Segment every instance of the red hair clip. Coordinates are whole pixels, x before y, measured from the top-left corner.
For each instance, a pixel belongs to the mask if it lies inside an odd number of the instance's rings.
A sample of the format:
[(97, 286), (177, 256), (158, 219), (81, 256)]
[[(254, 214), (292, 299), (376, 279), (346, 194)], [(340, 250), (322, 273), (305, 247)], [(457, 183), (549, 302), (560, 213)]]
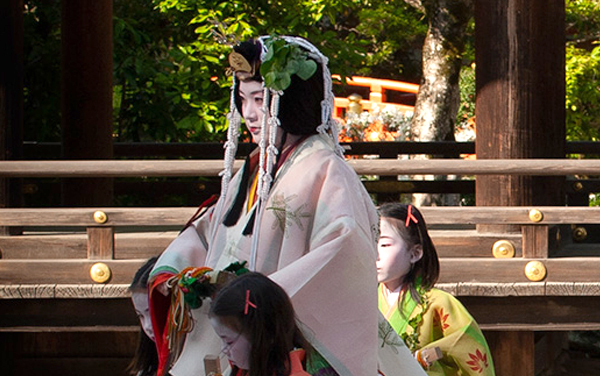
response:
[(412, 205), (409, 204), (408, 207), (407, 215), (405, 223), (405, 227), (407, 227), (410, 225), (411, 219), (416, 225), (418, 222), (417, 218), (412, 214)]
[(247, 290), (246, 293), (246, 298), (244, 311), (244, 315), (247, 315), (248, 313), (249, 306), (255, 309), (258, 307), (253, 303), (250, 300), (250, 290)]

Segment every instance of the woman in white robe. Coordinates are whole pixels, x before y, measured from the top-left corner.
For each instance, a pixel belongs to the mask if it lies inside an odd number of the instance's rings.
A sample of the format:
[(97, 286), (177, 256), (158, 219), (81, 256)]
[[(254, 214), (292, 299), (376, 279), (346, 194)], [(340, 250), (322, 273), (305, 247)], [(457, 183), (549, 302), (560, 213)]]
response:
[[(238, 127), (235, 114), (239, 110), (255, 142), (261, 145), (247, 159), (245, 165), (229, 180), (226, 166), (222, 192), (218, 202), (209, 208), (175, 239), (160, 258), (153, 272), (154, 287), (151, 292), (153, 315), (158, 334), (163, 331), (169, 299), (158, 292), (166, 279), (189, 266), (206, 266), (218, 271), (236, 261), (248, 261), (252, 269), (267, 275), (284, 288), (291, 298), (298, 316), (312, 345), (339, 375), (377, 375), (378, 327), (377, 286), (375, 263), (377, 253), (378, 217), (371, 199), (353, 170), (346, 164), (339, 151), (335, 126), (331, 118), (333, 97), (327, 59), (304, 39), (284, 37), (286, 45), (300, 45), (306, 59), (317, 62), (317, 70), (306, 80), (293, 75), (288, 86), (283, 91), (266, 88), (259, 70), (266, 54), (266, 38), (244, 43), (234, 48), (230, 61), (234, 74), (233, 101), (230, 128)], [(192, 332), (188, 334), (183, 351), (169, 372), (174, 375), (204, 375), (203, 354), (218, 353), (219, 341), (207, 324), (206, 306), (193, 311), (195, 323)], [(157, 339), (164, 367), (169, 360), (165, 353), (166, 338)], [(233, 128), (227, 146), (232, 149), (236, 134)], [(226, 163), (231, 164), (232, 153), (230, 149), (226, 153)]]

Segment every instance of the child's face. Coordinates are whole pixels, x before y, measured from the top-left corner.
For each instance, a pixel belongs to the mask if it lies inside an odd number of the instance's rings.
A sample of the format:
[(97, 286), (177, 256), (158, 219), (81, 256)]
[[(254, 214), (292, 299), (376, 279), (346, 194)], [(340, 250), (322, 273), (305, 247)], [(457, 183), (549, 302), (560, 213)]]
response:
[(148, 337), (153, 341), (155, 341), (155, 337), (149, 312), (149, 304), (148, 293), (144, 289), (139, 291), (132, 291), (131, 298), (137, 315), (140, 321), (140, 325)]
[(380, 230), (381, 232), (378, 244), (377, 272), (378, 282), (385, 284), (389, 290), (395, 290), (401, 285), (404, 278), (410, 271), (412, 264), (418, 261), (421, 257), (422, 253), (419, 248), (411, 247), (403, 240), (395, 229), (393, 224), (382, 218), (380, 224)]
[(251, 344), (245, 335), (238, 332), (225, 324), (225, 322), (218, 317), (211, 317), (210, 320), (212, 327), (223, 342), (222, 351), (228, 358), (231, 363), (241, 369), (249, 370)]

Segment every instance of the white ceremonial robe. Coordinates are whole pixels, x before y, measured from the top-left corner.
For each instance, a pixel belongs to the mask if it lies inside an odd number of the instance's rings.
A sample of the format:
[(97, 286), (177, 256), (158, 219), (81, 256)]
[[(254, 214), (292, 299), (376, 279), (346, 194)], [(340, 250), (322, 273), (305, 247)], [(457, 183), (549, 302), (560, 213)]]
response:
[[(227, 228), (222, 222), (240, 186), (241, 170), (232, 178), (225, 196), (171, 243), (158, 261), (154, 273), (161, 270), (179, 271), (188, 266), (207, 266), (219, 271), (234, 261), (249, 261), (253, 236), (258, 236), (256, 271), (267, 275), (284, 288), (292, 300), (297, 316), (303, 325), (307, 338), (340, 375), (365, 376), (377, 375), (377, 368), (386, 369), (390, 366), (378, 366), (378, 349), (382, 348), (378, 335), (379, 312), (377, 302), (376, 257), (379, 219), (371, 199), (354, 171), (334, 150), (334, 146), (329, 137), (322, 135), (313, 135), (300, 143), (279, 168), (267, 200), (262, 203), (258, 233), (247, 236), (241, 234), (257, 205), (247, 213), (244, 209), (236, 225)], [(193, 332), (188, 335), (182, 354), (170, 372), (175, 376), (204, 375), (202, 360), (207, 353), (218, 353), (220, 346), (219, 339), (209, 330), (204, 307), (192, 313), (196, 321)], [(402, 343), (392, 350), (395, 358), (399, 353), (401, 365), (395, 368), (394, 375), (425, 375)]]

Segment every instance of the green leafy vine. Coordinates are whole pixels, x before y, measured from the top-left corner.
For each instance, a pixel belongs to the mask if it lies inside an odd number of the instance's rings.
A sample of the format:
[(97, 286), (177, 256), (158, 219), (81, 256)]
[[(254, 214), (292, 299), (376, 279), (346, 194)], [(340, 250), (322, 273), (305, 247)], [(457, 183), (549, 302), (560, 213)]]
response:
[(406, 332), (401, 333), (400, 335), (411, 352), (412, 353), (419, 349), (419, 339), (420, 329), (423, 319), (423, 317), (429, 306), (429, 301), (424, 291), (420, 288), (417, 289), (421, 299), (421, 311), (414, 317), (409, 320), (407, 324), (409, 326), (412, 328), (412, 332), (410, 334)]

